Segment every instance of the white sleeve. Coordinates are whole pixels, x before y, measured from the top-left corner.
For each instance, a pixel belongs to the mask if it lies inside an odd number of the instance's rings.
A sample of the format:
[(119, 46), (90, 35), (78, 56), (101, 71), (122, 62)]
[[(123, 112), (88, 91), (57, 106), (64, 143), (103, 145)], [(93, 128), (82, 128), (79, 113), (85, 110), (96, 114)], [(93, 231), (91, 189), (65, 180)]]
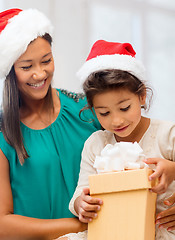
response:
[(95, 158), (98, 155), (100, 155), (101, 151), (103, 148), (105, 143), (104, 142), (104, 135), (102, 130), (101, 130), (92, 134), (87, 140), (84, 145), (84, 147), (82, 153), (82, 157), (81, 161), (79, 177), (78, 184), (75, 191), (73, 196), (69, 204), (69, 210), (76, 216), (78, 216), (74, 208), (74, 203), (77, 197), (81, 195), (82, 190), (86, 187), (89, 187), (88, 178), (89, 175), (97, 174), (96, 170), (93, 166)]
[(61, 240), (63, 237), (63, 239), (67, 238), (67, 240), (87, 240), (87, 229), (86, 231), (75, 233), (70, 233), (60, 237), (54, 240), (59, 240), (60, 239)]
[(169, 122), (165, 122), (164, 126), (161, 126), (161, 128), (158, 132), (158, 136), (157, 136), (160, 149), (162, 154), (164, 158), (168, 160), (175, 161), (175, 123)]

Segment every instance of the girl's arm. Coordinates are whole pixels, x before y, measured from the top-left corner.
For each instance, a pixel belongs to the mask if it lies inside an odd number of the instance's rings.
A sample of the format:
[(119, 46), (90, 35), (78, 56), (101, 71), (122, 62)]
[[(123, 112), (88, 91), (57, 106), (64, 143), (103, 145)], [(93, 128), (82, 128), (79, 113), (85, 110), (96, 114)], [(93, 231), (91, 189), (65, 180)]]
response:
[(96, 215), (99, 208), (102, 203), (101, 199), (96, 199), (90, 196), (89, 185), (88, 177), (93, 174), (97, 174), (97, 172), (95, 168), (94, 167), (94, 163), (95, 157), (100, 155), (101, 151), (104, 147), (105, 146), (104, 142), (106, 138), (104, 138), (103, 134), (105, 133), (102, 131), (98, 131), (94, 133), (93, 133), (86, 141), (83, 148), (81, 161), (79, 177), (78, 183), (72, 198), (69, 204), (69, 209), (74, 215), (78, 216), (80, 221), (86, 223), (92, 220)]
[(82, 224), (78, 219), (74, 218), (56, 219), (50, 220), (39, 219), (21, 216), (19, 215), (15, 215), (13, 211), (13, 200), (10, 182), (9, 171), (9, 164), (7, 159), (0, 149), (0, 239), (5, 240), (15, 240), (40, 239), (44, 240), (58, 238), (58, 237), (70, 232), (76, 232), (85, 230), (87, 228), (86, 224)]

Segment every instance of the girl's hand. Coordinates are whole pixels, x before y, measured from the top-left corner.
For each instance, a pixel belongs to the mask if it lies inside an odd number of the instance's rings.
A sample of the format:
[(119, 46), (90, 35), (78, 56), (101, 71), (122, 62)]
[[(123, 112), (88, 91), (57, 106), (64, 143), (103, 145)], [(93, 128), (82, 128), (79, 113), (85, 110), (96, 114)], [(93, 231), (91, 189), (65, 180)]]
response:
[(159, 228), (166, 228), (168, 231), (175, 230), (175, 206), (172, 206), (175, 203), (175, 192), (171, 197), (165, 200), (164, 203), (166, 205), (171, 206), (173, 207), (171, 207), (168, 209), (158, 214), (156, 218), (156, 224), (159, 224)]
[(90, 196), (90, 189), (88, 188), (84, 188), (82, 193), (76, 200), (74, 206), (75, 204), (75, 209), (79, 216), (79, 220), (82, 222), (87, 223), (93, 220), (93, 218), (95, 218), (97, 217), (97, 213), (100, 209), (102, 207), (100, 207), (103, 203), (101, 199), (95, 198)]
[(151, 189), (152, 191), (157, 193), (160, 194), (165, 192), (170, 184), (175, 178), (175, 162), (172, 162), (172, 161), (160, 158), (147, 158), (149, 159), (145, 159), (144, 162), (149, 165), (150, 164), (154, 164), (156, 165), (156, 169), (154, 173), (153, 174), (149, 176), (149, 180), (151, 181), (156, 179), (157, 177), (159, 180), (159, 184)]

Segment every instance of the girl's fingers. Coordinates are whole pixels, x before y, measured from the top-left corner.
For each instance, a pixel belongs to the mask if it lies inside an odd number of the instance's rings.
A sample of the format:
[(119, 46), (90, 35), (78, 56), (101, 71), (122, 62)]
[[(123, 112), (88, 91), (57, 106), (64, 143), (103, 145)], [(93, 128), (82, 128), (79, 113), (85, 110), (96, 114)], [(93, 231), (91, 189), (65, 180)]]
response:
[(97, 213), (95, 212), (89, 212), (83, 211), (85, 210), (81, 208), (80, 211), (80, 215), (81, 215), (86, 218), (96, 218), (97, 217)]
[(168, 184), (166, 181), (166, 179), (165, 175), (162, 175), (159, 183), (157, 183), (159, 184), (151, 188), (152, 191), (156, 193), (161, 194), (165, 192), (167, 190)]
[(102, 205), (103, 203), (104, 202), (100, 199), (89, 196), (85, 196), (83, 200), (89, 204), (94, 205)]
[(100, 209), (100, 205), (104, 204), (103, 203), (101, 199), (95, 198), (90, 196), (90, 192), (89, 188), (84, 188), (80, 198), (79, 207), (79, 220), (84, 223), (88, 223), (89, 222), (93, 219), (97, 217), (97, 213)]
[(89, 188), (84, 188), (83, 190), (82, 197), (83, 201), (84, 201), (90, 204), (95, 204), (99, 205), (97, 204), (102, 205), (103, 204), (102, 200), (97, 198), (92, 197), (88, 194), (90, 194), (90, 192)]
[(162, 171), (157, 171), (157, 169), (154, 173), (149, 176), (149, 180), (151, 181), (155, 179), (160, 177), (162, 175)]
[(81, 215), (79, 215), (79, 220), (84, 223), (88, 223), (92, 221), (92, 218), (87, 218)]
[(158, 159), (156, 158), (149, 158), (142, 160), (147, 164), (157, 164), (158, 163)]
[(94, 204), (89, 204), (89, 201), (88, 203), (84, 201), (81, 203), (81, 207), (84, 211), (89, 212), (96, 212), (100, 210), (100, 205)]
[(84, 188), (83, 191), (84, 194), (86, 195), (90, 195), (90, 189), (88, 188)]
[(86, 211), (82, 208), (80, 208), (79, 216), (79, 220), (82, 222), (86, 223), (90, 222), (95, 218), (97, 217), (97, 213), (93, 211), (92, 212), (88, 211), (89, 212)]

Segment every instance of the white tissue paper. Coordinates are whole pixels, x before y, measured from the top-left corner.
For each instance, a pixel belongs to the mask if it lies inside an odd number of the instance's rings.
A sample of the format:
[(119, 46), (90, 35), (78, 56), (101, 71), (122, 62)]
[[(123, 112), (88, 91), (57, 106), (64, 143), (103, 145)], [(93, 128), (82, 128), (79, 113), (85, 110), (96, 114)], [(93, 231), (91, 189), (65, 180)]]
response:
[(103, 172), (119, 171), (123, 170), (132, 169), (137, 169), (141, 168), (148, 167), (148, 165), (142, 161), (145, 159), (145, 156), (142, 149), (137, 142), (131, 143), (133, 142), (120, 142), (118, 143), (113, 144), (115, 145), (109, 144), (107, 144), (101, 152), (101, 156), (96, 156), (94, 164), (94, 166), (97, 170), (98, 173)]

